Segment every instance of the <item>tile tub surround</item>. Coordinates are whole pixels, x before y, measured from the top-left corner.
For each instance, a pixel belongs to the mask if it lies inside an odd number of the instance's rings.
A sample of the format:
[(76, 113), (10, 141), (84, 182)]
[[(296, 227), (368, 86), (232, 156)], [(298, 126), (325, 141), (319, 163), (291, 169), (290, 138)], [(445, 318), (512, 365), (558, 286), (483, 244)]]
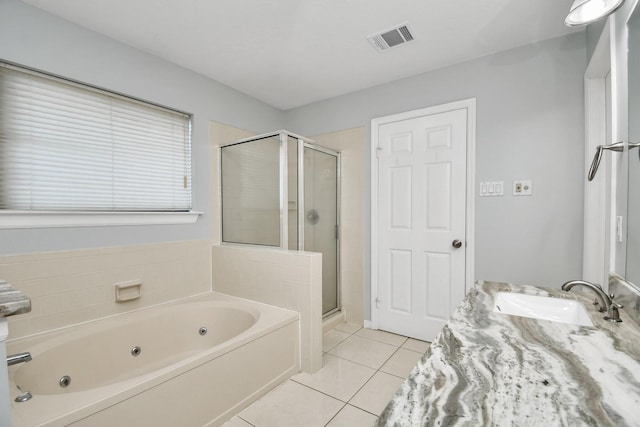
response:
[(224, 244), (212, 246), (212, 282), (213, 290), (222, 293), (300, 312), (300, 358), (302, 371), (312, 373), (318, 371), (322, 365), (322, 255), (318, 253), (291, 251), (256, 246)]
[[(503, 283), (479, 282), (472, 289), (381, 415), (376, 426), (471, 425), (587, 425), (610, 426), (639, 425), (638, 410), (640, 406), (640, 329), (621, 309), (622, 323), (614, 324), (602, 319), (603, 314), (596, 311), (589, 298), (555, 289), (511, 285)], [(496, 292), (513, 292), (576, 299), (584, 303), (595, 324), (593, 328), (507, 315), (492, 312)]]
[(0, 317), (6, 317), (19, 314), (27, 313), (31, 311), (31, 302), (29, 298), (21, 292), (16, 289), (6, 281), (0, 280)]
[[(9, 317), (9, 340), (69, 326), (208, 292), (211, 290), (211, 246), (209, 240), (193, 240), (140, 245), (122, 246), (0, 256), (0, 278), (10, 283), (31, 299), (33, 309), (29, 313)], [(142, 280), (142, 297), (136, 300), (122, 303), (116, 302), (114, 284), (132, 280)]]

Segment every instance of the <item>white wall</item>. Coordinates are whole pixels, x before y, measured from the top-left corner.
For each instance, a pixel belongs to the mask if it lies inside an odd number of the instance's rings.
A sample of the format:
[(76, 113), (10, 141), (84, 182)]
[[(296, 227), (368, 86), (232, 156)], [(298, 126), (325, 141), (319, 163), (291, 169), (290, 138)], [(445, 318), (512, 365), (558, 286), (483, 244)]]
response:
[[(504, 180), (507, 193), (514, 179), (533, 179), (533, 193), (532, 197), (477, 198), (476, 203), (476, 279), (495, 280), (558, 287), (563, 281), (580, 277), (582, 271), (583, 187), (584, 175), (583, 160), (584, 116), (583, 75), (586, 67), (586, 35), (583, 32), (504, 52), (288, 111), (285, 126), (292, 131), (307, 135), (360, 126), (367, 127), (366, 145), (370, 144), (370, 119), (377, 117), (473, 97), (477, 98), (477, 154), (476, 181)], [(370, 291), (367, 277), (365, 293), (365, 317), (369, 318)], [(370, 206), (370, 194), (365, 194), (365, 206)], [(368, 215), (362, 226), (368, 228), (371, 220)], [(367, 242), (367, 260), (371, 245)], [(367, 176), (370, 167), (367, 156)]]
[(193, 114), (193, 208), (206, 213), (194, 225), (114, 227), (20, 230), (0, 230), (0, 255), (158, 242), (209, 238), (211, 234), (211, 197), (215, 192), (210, 188), (209, 121), (213, 120), (261, 133), (282, 127), (283, 112), (205, 77), (61, 19), (17, 0), (0, 0), (0, 59), (31, 67), (185, 111)]

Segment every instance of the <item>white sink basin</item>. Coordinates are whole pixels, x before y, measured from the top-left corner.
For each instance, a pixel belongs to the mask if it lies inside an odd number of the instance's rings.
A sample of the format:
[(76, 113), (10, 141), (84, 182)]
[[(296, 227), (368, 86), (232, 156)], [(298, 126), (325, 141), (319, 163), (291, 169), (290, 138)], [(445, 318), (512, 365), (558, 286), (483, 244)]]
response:
[(496, 294), (495, 303), (493, 311), (499, 313), (524, 317), (588, 326), (593, 326), (591, 319), (583, 305), (579, 302), (574, 300), (507, 292), (500, 292)]

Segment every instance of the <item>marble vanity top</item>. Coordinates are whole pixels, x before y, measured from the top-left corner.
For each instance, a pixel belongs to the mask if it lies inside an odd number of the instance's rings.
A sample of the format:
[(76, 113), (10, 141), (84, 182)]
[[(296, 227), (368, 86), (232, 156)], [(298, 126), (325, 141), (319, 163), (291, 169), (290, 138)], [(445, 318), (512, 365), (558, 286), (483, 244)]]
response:
[(0, 318), (18, 314), (27, 313), (31, 311), (31, 302), (29, 298), (9, 284), (8, 282), (0, 280)]
[[(474, 426), (640, 426), (640, 328), (621, 310), (622, 323), (615, 324), (604, 320), (589, 299), (574, 293), (553, 289), (480, 281), (471, 290), (380, 416), (376, 426), (446, 426), (451, 425)], [(585, 304), (595, 326), (589, 327), (507, 315), (492, 311), (496, 292), (512, 292), (577, 299)]]

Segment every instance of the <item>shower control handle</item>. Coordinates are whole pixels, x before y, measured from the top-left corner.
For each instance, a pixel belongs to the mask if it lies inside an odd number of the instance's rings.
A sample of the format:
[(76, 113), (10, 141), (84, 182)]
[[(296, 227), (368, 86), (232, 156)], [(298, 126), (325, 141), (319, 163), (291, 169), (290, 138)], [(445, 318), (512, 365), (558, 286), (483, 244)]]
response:
[(452, 246), (457, 249), (462, 247), (462, 242), (460, 240), (456, 239), (452, 241)]

